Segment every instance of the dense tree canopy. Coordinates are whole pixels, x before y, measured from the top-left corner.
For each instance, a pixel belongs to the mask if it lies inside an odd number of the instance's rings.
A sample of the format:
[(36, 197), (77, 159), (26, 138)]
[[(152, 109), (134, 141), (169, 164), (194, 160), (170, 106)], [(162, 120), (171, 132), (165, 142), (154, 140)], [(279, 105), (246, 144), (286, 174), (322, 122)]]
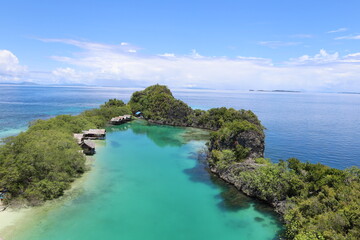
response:
[(4, 140), (5, 144), (0, 146), (0, 190), (6, 189), (8, 191), (6, 196), (6, 202), (17, 201), (21, 201), (33, 205), (39, 204), (43, 201), (61, 196), (75, 178), (80, 176), (85, 170), (85, 158), (81, 151), (81, 149), (73, 137), (73, 133), (77, 133), (92, 128), (103, 127), (109, 120), (112, 117), (131, 113), (130, 109), (120, 100), (113, 99), (103, 105), (99, 108), (86, 111), (81, 114), (76, 116), (66, 115), (62, 115), (46, 120), (38, 120), (31, 123), (28, 130), (15, 137), (10, 137)]
[(244, 162), (245, 167), (233, 172), (235, 181), (239, 181), (246, 190), (253, 196), (270, 203), (286, 203), (283, 212), (283, 216), (287, 226), (286, 238), (300, 240), (323, 239), (360, 239), (360, 169), (355, 167), (345, 170), (333, 169), (321, 164), (302, 163), (296, 159), (291, 159), (274, 164), (263, 158), (264, 146), (264, 136), (263, 127), (255, 114), (250, 111), (230, 109), (224, 107), (211, 109), (207, 111), (201, 110), (193, 110), (180, 100), (176, 100), (166, 86), (156, 85), (144, 90), (134, 93), (129, 104), (133, 112), (142, 111), (146, 119), (156, 123), (183, 126), (190, 126), (213, 130), (210, 136), (209, 146), (209, 165), (217, 170), (226, 172), (234, 166), (239, 166)]
[(240, 186), (242, 190), (250, 195), (273, 204), (283, 203), (282, 213), (286, 226), (286, 238), (300, 240), (325, 239), (360, 239), (360, 169), (355, 167), (344, 170), (334, 169), (321, 164), (303, 163), (296, 159), (271, 163), (269, 159), (264, 159), (264, 127), (253, 112), (244, 110), (236, 110), (232, 108), (214, 108), (207, 111), (190, 108), (187, 104), (174, 98), (167, 86), (155, 85), (133, 94), (129, 103), (126, 106), (122, 100), (111, 99), (97, 109), (89, 110), (77, 116), (63, 115), (47, 120), (38, 120), (30, 124), (28, 131), (4, 140), (5, 144), (0, 146), (0, 189), (7, 189), (9, 194), (7, 200), (25, 200), (32, 204), (38, 204), (45, 200), (61, 196), (73, 180), (85, 171), (85, 159), (72, 134), (91, 128), (103, 127), (112, 117), (141, 111), (145, 119), (150, 122), (169, 125), (197, 127), (211, 130), (208, 146), (209, 167), (221, 176), (222, 172), (229, 173), (231, 178), (230, 182)]

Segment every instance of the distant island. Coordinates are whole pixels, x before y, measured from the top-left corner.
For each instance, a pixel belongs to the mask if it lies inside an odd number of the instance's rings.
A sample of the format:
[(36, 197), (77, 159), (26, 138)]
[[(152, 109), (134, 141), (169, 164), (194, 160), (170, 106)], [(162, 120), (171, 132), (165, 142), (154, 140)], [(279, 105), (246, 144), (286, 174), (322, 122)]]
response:
[(337, 92), (340, 94), (360, 94), (360, 92)]
[(32, 82), (0, 82), (0, 85), (39, 85), (39, 84)]
[(248, 195), (269, 203), (282, 217), (286, 226), (286, 238), (299, 240), (326, 239), (360, 239), (360, 169), (355, 167), (344, 170), (336, 169), (320, 164), (303, 163), (294, 158), (274, 163), (264, 157), (265, 141), (264, 128), (255, 114), (249, 110), (236, 110), (232, 108), (213, 108), (207, 111), (192, 108), (182, 101), (174, 98), (167, 86), (153, 85), (141, 91), (134, 92), (129, 102), (126, 104), (120, 100), (112, 99), (96, 109), (86, 111), (77, 116), (61, 115), (51, 119), (34, 121), (27, 131), (16, 136), (5, 139), (4, 144), (0, 146), (0, 188), (5, 204), (19, 204), (38, 205), (47, 200), (59, 197), (75, 178), (80, 177), (85, 170), (85, 158), (72, 134), (88, 129), (106, 126), (113, 117), (128, 114), (140, 116), (150, 123), (156, 124), (206, 129), (211, 132), (207, 148), (207, 162), (210, 171)]
[(288, 90), (255, 90), (251, 89), (248, 91), (253, 92), (277, 92), (292, 93), (299, 93), (302, 91)]

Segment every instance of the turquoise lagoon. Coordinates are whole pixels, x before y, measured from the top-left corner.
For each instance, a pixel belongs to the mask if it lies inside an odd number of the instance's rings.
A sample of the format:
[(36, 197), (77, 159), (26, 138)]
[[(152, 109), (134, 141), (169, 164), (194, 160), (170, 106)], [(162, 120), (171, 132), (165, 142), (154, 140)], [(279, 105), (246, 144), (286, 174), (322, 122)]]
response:
[(96, 156), (91, 170), (83, 184), (81, 193), (72, 198), (63, 201), (60, 205), (37, 216), (24, 226), (22, 231), (18, 231), (14, 239), (19, 240), (71, 240), (88, 239), (159, 240), (163, 239), (182, 240), (219, 239), (228, 240), (237, 239), (266, 240), (277, 239), (281, 228), (278, 218), (267, 206), (248, 198), (206, 171), (201, 159), (201, 152), (205, 147), (207, 133), (195, 129), (150, 125), (142, 121), (136, 121), (125, 125), (108, 128), (107, 140), (98, 143)]

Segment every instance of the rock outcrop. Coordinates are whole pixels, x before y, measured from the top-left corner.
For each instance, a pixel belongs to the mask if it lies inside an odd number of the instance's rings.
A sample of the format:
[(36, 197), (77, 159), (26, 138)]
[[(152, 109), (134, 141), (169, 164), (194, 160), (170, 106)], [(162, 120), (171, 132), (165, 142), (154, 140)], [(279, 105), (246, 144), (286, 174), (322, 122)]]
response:
[[(256, 198), (261, 200), (261, 193), (250, 184), (239, 177), (241, 172), (251, 172), (264, 165), (262, 164), (257, 164), (254, 159), (249, 158), (242, 162), (236, 163), (231, 164), (225, 168), (220, 168), (213, 164), (209, 164), (210, 171), (225, 181), (235, 186), (238, 190), (242, 192), (248, 196)], [(276, 212), (280, 214), (284, 214), (286, 201), (284, 200), (270, 199), (272, 200), (264, 200), (274, 208)]]

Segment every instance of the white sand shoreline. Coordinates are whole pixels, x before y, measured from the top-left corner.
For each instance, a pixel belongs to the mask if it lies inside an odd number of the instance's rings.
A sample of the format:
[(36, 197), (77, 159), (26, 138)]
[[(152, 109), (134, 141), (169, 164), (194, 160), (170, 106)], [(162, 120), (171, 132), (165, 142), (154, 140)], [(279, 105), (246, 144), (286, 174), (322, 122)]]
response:
[(94, 157), (87, 157), (86, 162), (86, 166), (90, 167), (88, 171), (84, 173), (81, 177), (77, 179), (71, 184), (71, 188), (68, 190), (66, 190), (63, 196), (57, 199), (52, 200), (45, 202), (42, 206), (33, 207), (13, 208), (9, 207), (4, 210), (0, 212), (0, 240), (6, 240), (13, 239), (19, 230), (25, 229), (29, 226), (37, 223), (33, 220), (39, 217), (44, 216), (47, 212), (58, 207), (63, 205), (67, 201), (71, 200), (80, 194), (84, 189), (84, 185), (92, 169), (91, 165), (92, 166), (94, 162)]
[(13, 228), (19, 220), (24, 219), (32, 210), (32, 208), (26, 208), (16, 209), (8, 208), (4, 211), (0, 212), (0, 238), (1, 240), (5, 240), (6, 233), (11, 230), (9, 228)]

